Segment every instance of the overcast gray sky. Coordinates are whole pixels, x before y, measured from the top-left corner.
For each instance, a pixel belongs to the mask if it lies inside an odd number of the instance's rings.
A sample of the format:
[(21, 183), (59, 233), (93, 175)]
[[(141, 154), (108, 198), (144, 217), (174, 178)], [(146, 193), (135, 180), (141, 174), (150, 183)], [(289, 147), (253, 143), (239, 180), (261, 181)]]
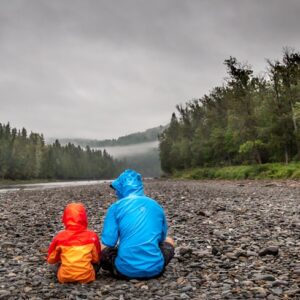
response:
[(300, 0), (117, 0), (0, 0), (0, 122), (5, 123), (10, 121), (13, 127), (25, 127), (29, 130), (42, 133), (47, 137), (61, 137), (112, 138), (168, 123), (176, 105), (202, 96), (216, 86), (221, 85), (226, 74), (223, 61), (231, 55), (251, 64), (257, 73), (266, 70), (266, 58), (276, 59), (281, 57), (283, 47), (288, 46), (300, 51)]

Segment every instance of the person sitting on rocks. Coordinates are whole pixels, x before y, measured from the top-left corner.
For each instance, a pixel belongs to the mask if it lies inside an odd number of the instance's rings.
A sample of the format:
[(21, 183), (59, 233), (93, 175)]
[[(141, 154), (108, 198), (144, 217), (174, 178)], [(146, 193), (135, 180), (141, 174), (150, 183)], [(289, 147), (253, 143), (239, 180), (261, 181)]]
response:
[(147, 279), (160, 276), (174, 255), (174, 243), (173, 239), (167, 236), (167, 224), (165, 214), (163, 208), (154, 200), (144, 195), (142, 179), (141, 175), (133, 170), (125, 170), (117, 179), (112, 182), (111, 187), (115, 190), (118, 200), (110, 206), (105, 217), (101, 240), (102, 246), (101, 267), (105, 270), (110, 271), (112, 275), (118, 278), (129, 279)]
[(99, 239), (96, 233), (87, 229), (88, 223), (86, 210), (82, 203), (71, 203), (65, 208), (62, 220), (66, 229), (57, 234), (52, 241), (48, 250), (48, 255), (47, 260), (49, 264), (57, 264), (57, 268), (56, 268), (58, 280), (61, 283), (74, 282), (87, 283), (95, 280), (97, 271), (99, 270), (100, 265), (99, 265), (101, 250)]

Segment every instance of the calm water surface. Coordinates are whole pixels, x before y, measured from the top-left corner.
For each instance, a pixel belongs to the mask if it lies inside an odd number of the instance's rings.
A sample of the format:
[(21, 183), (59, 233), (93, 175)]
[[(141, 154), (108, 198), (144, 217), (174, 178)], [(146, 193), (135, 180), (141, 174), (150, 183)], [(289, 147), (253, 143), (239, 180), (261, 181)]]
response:
[(30, 184), (25, 184), (6, 186), (0, 186), (0, 193), (4, 193), (9, 192), (21, 190), (39, 190), (55, 188), (79, 186), (92, 185), (103, 183), (108, 183), (112, 181), (110, 180), (92, 180), (88, 181), (77, 181), (57, 182), (44, 183)]

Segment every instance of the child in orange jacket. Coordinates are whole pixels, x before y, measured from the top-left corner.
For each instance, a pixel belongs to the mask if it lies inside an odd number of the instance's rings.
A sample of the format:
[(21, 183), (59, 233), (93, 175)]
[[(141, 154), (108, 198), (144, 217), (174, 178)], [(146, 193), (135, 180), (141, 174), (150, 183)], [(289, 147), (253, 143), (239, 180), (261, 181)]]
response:
[(88, 223), (85, 207), (80, 203), (71, 203), (65, 208), (62, 220), (65, 226), (65, 230), (59, 232), (52, 241), (48, 250), (48, 255), (47, 260), (49, 264), (59, 264), (57, 275), (59, 283), (75, 282), (87, 283), (95, 280), (96, 276), (95, 267), (99, 264), (100, 260), (101, 247), (96, 233), (87, 229)]

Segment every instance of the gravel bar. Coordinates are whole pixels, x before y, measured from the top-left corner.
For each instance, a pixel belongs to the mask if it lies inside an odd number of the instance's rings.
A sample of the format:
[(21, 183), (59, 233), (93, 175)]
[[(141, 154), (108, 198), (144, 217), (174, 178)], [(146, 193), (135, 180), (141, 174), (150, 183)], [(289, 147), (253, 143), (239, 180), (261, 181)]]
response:
[(45, 260), (47, 248), (53, 236), (62, 228), (61, 217), (65, 205), (70, 202), (83, 202), (88, 209), (89, 227), (100, 235), (104, 216), (108, 207), (115, 199), (112, 190), (106, 184), (48, 189), (50, 190), (14, 191), (0, 194), (0, 299), (93, 299), (116, 300), (139, 299), (266, 299), (270, 300), (285, 299), (300, 299), (300, 222), (299, 218), (300, 206), (300, 182), (292, 181), (200, 181), (146, 180), (145, 185), (146, 194), (155, 199), (165, 208), (169, 225), (169, 234), (174, 237), (176, 244), (175, 257), (167, 267), (164, 275), (159, 278), (146, 281), (130, 280), (117, 280), (101, 271), (95, 282), (88, 284), (59, 284)]

